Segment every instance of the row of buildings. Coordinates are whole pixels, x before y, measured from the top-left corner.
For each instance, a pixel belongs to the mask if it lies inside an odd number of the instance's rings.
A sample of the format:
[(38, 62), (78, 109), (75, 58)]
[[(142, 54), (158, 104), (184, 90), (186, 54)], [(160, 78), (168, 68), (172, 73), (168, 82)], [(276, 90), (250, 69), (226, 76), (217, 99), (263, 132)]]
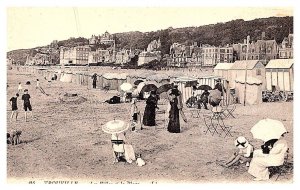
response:
[[(263, 32), (259, 40), (250, 42), (245, 39), (243, 42), (224, 46), (213, 46), (206, 44), (199, 44), (195, 43), (189, 46), (177, 43), (172, 44), (169, 51), (169, 55), (167, 55), (167, 65), (171, 67), (212, 67), (220, 63), (232, 63), (237, 60), (262, 60), (266, 64), (269, 60), (276, 59), (289, 59), (293, 58), (293, 33), (284, 38), (281, 44), (277, 44), (276, 40), (265, 40), (265, 33)], [(160, 39), (154, 40), (150, 42), (146, 50), (142, 51), (140, 50), (116, 49), (114, 36), (106, 32), (102, 35), (92, 35), (88, 45), (72, 47), (58, 47), (58, 42), (54, 41), (47, 47), (39, 49), (37, 54), (28, 57), (25, 65), (45, 65), (58, 64), (58, 60), (60, 65), (82, 65), (104, 63), (124, 64), (130, 62), (132, 58), (138, 55), (138, 65), (142, 65), (150, 62), (154, 60), (160, 61), (163, 57), (160, 50), (161, 44)], [(56, 54), (56, 58), (52, 56)]]
[(265, 33), (263, 32), (260, 40), (249, 42), (247, 43), (246, 39), (241, 43), (232, 44), (221, 47), (206, 45), (208, 44), (197, 46), (197, 42), (190, 46), (186, 46), (178, 43), (174, 43), (170, 48), (170, 53), (168, 61), (168, 65), (175, 67), (193, 66), (210, 67), (214, 66), (219, 63), (231, 63), (237, 60), (262, 60), (266, 64), (270, 60), (279, 58), (280, 59), (288, 59), (293, 58), (293, 34), (289, 34), (288, 37), (284, 38), (281, 44), (277, 44), (276, 40), (265, 40)]

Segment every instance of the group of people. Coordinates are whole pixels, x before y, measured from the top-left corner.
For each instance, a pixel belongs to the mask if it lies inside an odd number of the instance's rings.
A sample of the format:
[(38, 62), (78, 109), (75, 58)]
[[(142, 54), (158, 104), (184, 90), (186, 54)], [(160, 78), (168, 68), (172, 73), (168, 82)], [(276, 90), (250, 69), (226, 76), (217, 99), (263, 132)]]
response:
[(195, 86), (193, 86), (193, 93), (192, 97), (189, 98), (186, 103), (189, 107), (193, 107), (196, 105), (198, 109), (201, 109), (201, 107), (204, 107), (204, 109), (208, 109), (208, 104), (212, 106), (213, 107), (219, 106), (222, 100), (224, 95), (226, 92), (226, 90), (221, 82), (221, 79), (216, 79), (216, 83), (214, 89), (210, 90), (210, 92), (209, 93), (208, 89), (204, 89), (204, 91), (200, 96), (195, 93), (197, 89), (197, 87)]
[(237, 163), (245, 163), (248, 168), (248, 173), (255, 177), (254, 180), (257, 181), (268, 180), (270, 173), (268, 168), (271, 166), (279, 166), (283, 164), (285, 155), (288, 149), (287, 141), (283, 139), (285, 133), (278, 139), (271, 139), (265, 142), (261, 145), (261, 149), (254, 150), (254, 146), (250, 144), (246, 138), (242, 136), (237, 138), (234, 143), (237, 150), (225, 163), (220, 162), (220, 166), (229, 167)]
[[(31, 113), (31, 117), (33, 117), (32, 110), (32, 108), (30, 100), (31, 97), (30, 96), (28, 93), (28, 89), (26, 89), (25, 88), (24, 93), (21, 98), (23, 101), (23, 106), (25, 113), (25, 122), (27, 122), (27, 112), (29, 111)], [(19, 89), (17, 94), (10, 99), (10, 101), (12, 112), (10, 118), (11, 123), (13, 119), (15, 116), (15, 121), (17, 121), (18, 115), (18, 103), (19, 91), (20, 93)]]

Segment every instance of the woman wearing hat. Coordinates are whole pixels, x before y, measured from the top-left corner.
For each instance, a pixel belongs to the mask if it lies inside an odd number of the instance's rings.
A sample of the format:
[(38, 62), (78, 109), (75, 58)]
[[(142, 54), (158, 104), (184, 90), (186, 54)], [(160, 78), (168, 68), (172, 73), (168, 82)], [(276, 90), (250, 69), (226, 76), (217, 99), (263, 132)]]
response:
[(235, 147), (239, 148), (238, 149), (228, 160), (225, 164), (220, 164), (225, 167), (229, 167), (233, 165), (234, 164), (239, 161), (241, 163), (242, 163), (246, 162), (246, 166), (249, 166), (249, 162), (250, 162), (253, 156), (253, 146), (250, 144), (249, 143), (245, 137), (241, 136), (234, 141)]
[(155, 118), (155, 110), (157, 107), (157, 102), (156, 93), (153, 91), (151, 91), (149, 96), (146, 101), (146, 105), (143, 117), (143, 125), (148, 126), (154, 126), (156, 125)]
[(181, 113), (182, 116), (184, 121), (187, 122), (187, 121), (182, 111), (182, 107), (180, 105), (180, 100), (179, 98), (180, 94), (178, 90), (174, 89), (172, 89), (170, 94), (170, 104), (169, 119), (168, 128), (167, 128), (170, 133), (180, 133), (180, 123), (179, 114)]

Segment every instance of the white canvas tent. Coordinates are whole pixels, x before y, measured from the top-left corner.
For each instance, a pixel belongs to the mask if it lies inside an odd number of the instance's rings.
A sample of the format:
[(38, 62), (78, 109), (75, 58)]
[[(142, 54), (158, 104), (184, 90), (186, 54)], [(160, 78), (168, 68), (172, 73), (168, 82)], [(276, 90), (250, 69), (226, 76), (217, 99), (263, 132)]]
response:
[(197, 79), (196, 78), (186, 77), (179, 77), (177, 78), (173, 81), (175, 85), (178, 85), (178, 89), (182, 94), (182, 101), (184, 102), (182, 102), (185, 106), (185, 102), (191, 97), (193, 92), (192, 85), (189, 84), (196, 83), (197, 83)]
[(278, 86), (280, 90), (285, 91), (293, 91), (294, 73), (294, 68), (293, 63), (294, 65), (294, 60), (292, 59), (277, 59), (273, 60), (270, 60), (268, 64), (266, 66), (266, 84), (267, 90), (272, 90), (272, 86)]
[(214, 75), (220, 77), (224, 78), (229, 81), (231, 81), (231, 77), (230, 70), (233, 65), (233, 63), (219, 63), (215, 66), (214, 71)]
[[(253, 105), (262, 103), (262, 81), (256, 78), (250, 77), (247, 78), (246, 89), (246, 104)], [(236, 93), (239, 103), (244, 103), (245, 87), (245, 78), (243, 77), (238, 77), (235, 81), (236, 83), (235, 87), (236, 91)]]
[(266, 86), (265, 77), (265, 68), (262, 62), (263, 61), (255, 60), (242, 60), (240, 61), (235, 61), (230, 69), (230, 72), (231, 78), (229, 82), (230, 88), (235, 88), (235, 79), (239, 77), (244, 78), (245, 78), (246, 72), (247, 69), (247, 78), (250, 77), (259, 79), (262, 83), (262, 87), (264, 90)]

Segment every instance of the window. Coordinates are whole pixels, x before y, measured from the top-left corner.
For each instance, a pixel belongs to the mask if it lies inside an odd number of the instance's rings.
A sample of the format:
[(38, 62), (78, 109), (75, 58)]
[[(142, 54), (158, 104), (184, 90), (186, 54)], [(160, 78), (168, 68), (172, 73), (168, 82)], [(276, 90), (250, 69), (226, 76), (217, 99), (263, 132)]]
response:
[(259, 76), (261, 75), (261, 69), (257, 69), (256, 71), (256, 75)]

